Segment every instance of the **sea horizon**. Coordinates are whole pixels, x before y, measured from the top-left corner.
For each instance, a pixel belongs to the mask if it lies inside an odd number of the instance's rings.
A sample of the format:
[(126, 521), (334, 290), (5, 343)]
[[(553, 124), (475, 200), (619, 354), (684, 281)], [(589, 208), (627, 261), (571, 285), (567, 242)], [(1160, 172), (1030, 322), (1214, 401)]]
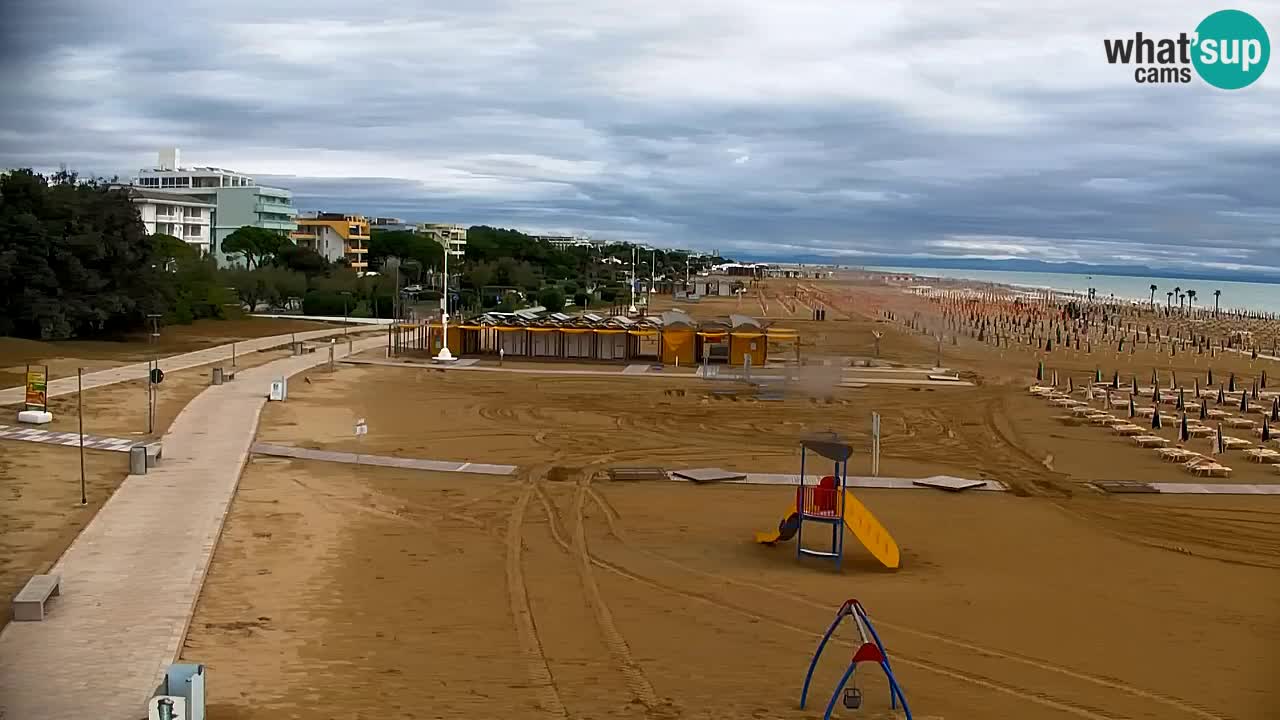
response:
[[(1095, 288), (1097, 297), (1144, 301), (1151, 300), (1150, 285), (1156, 284), (1156, 304), (1166, 304), (1168, 300), (1166, 293), (1176, 288), (1196, 291), (1195, 306), (1209, 309), (1214, 306), (1214, 290), (1220, 290), (1219, 307), (1224, 310), (1244, 310), (1270, 312), (1280, 312), (1280, 285), (1268, 283), (1194, 279), (1153, 276), (1068, 273), (889, 266), (860, 266), (867, 271), (888, 272), (943, 279), (966, 280), (1028, 288), (1047, 289), (1065, 293), (1086, 293), (1089, 287)], [(1178, 304), (1176, 295), (1172, 304)]]

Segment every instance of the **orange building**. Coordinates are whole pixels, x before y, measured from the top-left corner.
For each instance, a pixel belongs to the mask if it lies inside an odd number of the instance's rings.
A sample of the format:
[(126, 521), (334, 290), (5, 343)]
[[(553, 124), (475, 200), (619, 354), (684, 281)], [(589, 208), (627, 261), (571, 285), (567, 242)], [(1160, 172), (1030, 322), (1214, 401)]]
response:
[(330, 262), (345, 259), (350, 267), (359, 272), (366, 272), (368, 268), (367, 256), (370, 237), (370, 223), (364, 216), (347, 214), (318, 212), (301, 215), (296, 218), (298, 228), (289, 236), (299, 247), (306, 247), (315, 251)]

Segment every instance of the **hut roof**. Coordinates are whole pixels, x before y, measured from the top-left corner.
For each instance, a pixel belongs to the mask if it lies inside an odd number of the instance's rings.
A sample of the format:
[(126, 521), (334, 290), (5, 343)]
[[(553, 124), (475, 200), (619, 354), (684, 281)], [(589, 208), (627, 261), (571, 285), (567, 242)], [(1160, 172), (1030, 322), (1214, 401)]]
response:
[(729, 326), (735, 329), (746, 326), (761, 328), (761, 323), (757, 319), (750, 316), (738, 314), (731, 314), (729, 317)]

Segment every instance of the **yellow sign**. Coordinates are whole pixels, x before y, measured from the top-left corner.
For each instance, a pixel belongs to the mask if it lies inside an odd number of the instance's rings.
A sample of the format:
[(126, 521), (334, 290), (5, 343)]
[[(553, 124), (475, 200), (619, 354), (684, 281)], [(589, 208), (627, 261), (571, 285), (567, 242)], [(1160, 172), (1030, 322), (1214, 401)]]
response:
[(29, 410), (47, 410), (47, 372), (43, 370), (28, 370), (26, 380), (25, 404)]

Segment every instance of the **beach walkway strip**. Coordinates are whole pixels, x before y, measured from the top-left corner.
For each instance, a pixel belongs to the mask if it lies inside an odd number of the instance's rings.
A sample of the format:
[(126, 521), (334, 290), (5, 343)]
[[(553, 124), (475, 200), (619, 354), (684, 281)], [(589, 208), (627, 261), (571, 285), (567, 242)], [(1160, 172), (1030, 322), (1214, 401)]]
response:
[[(236, 382), (208, 388), (187, 405), (164, 436), (164, 459), (144, 476), (128, 476), (50, 571), (62, 576), (61, 593), (43, 622), (10, 622), (0, 634), (0, 717), (18, 719), (46, 717), (52, 702), (61, 717), (109, 720), (136, 720), (145, 714), (145, 705), (168, 665), (177, 659), (226, 514), (256, 433), (259, 417), (272, 380), (300, 372), (327, 361), (329, 353), (306, 353), (241, 371)], [(353, 342), (355, 352), (382, 346), (386, 339), (380, 336)], [(346, 354), (346, 343), (338, 343), (335, 353)]]
[[(235, 343), (219, 345), (192, 352), (159, 358), (162, 371), (170, 372), (231, 359), (234, 350), (238, 356), (285, 345), (292, 341), (314, 340), (343, 334), (344, 328), (309, 331), (243, 340)], [(83, 374), (83, 389), (88, 389), (147, 378), (149, 363), (144, 361), (109, 369)], [(50, 380), (47, 385), (47, 397), (51, 398), (75, 393), (77, 389), (77, 377), (72, 376)], [(20, 386), (0, 390), (0, 405), (19, 405), (25, 401), (25, 387)], [(338, 342), (335, 346), (343, 348), (345, 353), (345, 342)]]
[(510, 475), (516, 472), (517, 466), (453, 461), (444, 461), (324, 450), (266, 443), (255, 443), (252, 447), (252, 452), (256, 454), (302, 459), (364, 465), (444, 472), (496, 475)]
[[(27, 427), (0, 425), (0, 440), (11, 440), (44, 443), (75, 447), (80, 446), (79, 434), (75, 432), (60, 432)], [(134, 439), (92, 436), (85, 434), (84, 439), (84, 448), (89, 449), (123, 452), (128, 452), (131, 447), (140, 444), (145, 444), (145, 441)]]

